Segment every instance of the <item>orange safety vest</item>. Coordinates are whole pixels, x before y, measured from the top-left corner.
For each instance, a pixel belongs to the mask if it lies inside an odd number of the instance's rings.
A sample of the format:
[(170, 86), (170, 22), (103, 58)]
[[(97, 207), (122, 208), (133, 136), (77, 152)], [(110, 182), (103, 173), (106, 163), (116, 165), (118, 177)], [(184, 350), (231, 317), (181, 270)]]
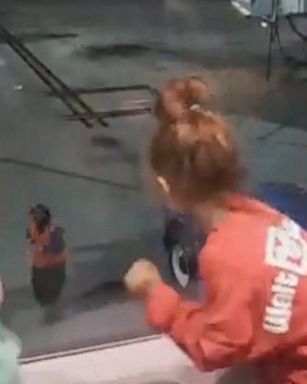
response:
[(50, 234), (52, 230), (56, 227), (55, 224), (51, 224), (51, 226), (46, 229), (42, 234), (39, 234), (35, 225), (32, 225), (30, 229), (31, 251), (31, 258), (32, 266), (36, 268), (46, 268), (60, 265), (65, 264), (67, 256), (67, 251), (66, 246), (63, 251), (57, 255), (52, 254), (48, 253), (45, 249), (49, 244), (50, 240)]

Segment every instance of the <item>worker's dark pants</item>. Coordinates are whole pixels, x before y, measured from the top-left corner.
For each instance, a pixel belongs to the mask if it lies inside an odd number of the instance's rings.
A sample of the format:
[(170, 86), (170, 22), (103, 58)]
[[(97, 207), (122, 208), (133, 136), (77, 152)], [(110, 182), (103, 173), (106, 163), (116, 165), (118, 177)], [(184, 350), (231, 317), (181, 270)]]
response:
[(32, 267), (32, 284), (34, 297), (37, 302), (42, 306), (47, 306), (55, 303), (59, 298), (65, 284), (66, 278), (66, 267), (64, 263), (56, 266), (41, 268)]

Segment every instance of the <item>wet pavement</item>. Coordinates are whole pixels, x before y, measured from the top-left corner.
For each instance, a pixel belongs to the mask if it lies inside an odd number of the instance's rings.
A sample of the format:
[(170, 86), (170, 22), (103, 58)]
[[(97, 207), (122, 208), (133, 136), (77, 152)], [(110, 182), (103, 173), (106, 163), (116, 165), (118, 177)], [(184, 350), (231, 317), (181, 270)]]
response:
[[(0, 249), (1, 253), (0, 270), (7, 288), (7, 301), (3, 317), (23, 339), (25, 356), (151, 333), (142, 316), (142, 306), (128, 298), (118, 283), (131, 262), (139, 256), (150, 257), (158, 263), (167, 277), (166, 257), (161, 247), (163, 215), (146, 184), (146, 151), (154, 125), (153, 119), (147, 115), (109, 120), (110, 128), (96, 126), (88, 131), (78, 122), (65, 119), (69, 112), (59, 100), (47, 94), (47, 89), (7, 45), (0, 44), (1, 121), (0, 140), (0, 173), (2, 182), (0, 192), (1, 234)], [(302, 166), (307, 158), (306, 70), (284, 65), (276, 49), (272, 79), (267, 84), (265, 77), (267, 30), (260, 28), (258, 22), (244, 20), (232, 10), (228, 1), (174, 0), (135, 0), (127, 1), (91, 0), (85, 5), (82, 0), (28, 1), (26, 7), (23, 1), (8, 1), (0, 14), (0, 22), (23, 39), (27, 47), (71, 87), (99, 87), (144, 84), (157, 88), (169, 77), (196, 74), (203, 76), (214, 91), (214, 107), (223, 112), (233, 124), (243, 148), (244, 161), (250, 171), (249, 183), (256, 184), (263, 181), (292, 183), (307, 188), (306, 169)], [(65, 291), (65, 320), (51, 326), (42, 324), (40, 311), (32, 297), (29, 282), (29, 271), (25, 254), (25, 230), (27, 209), (34, 201), (48, 204), (66, 230), (70, 252), (68, 285)], [(85, 96), (85, 100), (97, 110), (126, 106), (149, 97), (143, 92), (122, 92), (115, 96), (98, 94)], [(302, 48), (283, 24), (282, 36), (288, 49), (301, 54)]]

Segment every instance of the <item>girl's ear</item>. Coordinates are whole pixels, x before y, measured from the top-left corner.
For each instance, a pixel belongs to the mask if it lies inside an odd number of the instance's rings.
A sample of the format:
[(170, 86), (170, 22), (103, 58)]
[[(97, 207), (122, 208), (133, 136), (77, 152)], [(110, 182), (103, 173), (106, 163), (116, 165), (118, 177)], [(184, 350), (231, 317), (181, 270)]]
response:
[(158, 184), (161, 188), (163, 192), (167, 195), (171, 194), (170, 193), (170, 188), (168, 183), (163, 177), (159, 176), (157, 178), (157, 182)]

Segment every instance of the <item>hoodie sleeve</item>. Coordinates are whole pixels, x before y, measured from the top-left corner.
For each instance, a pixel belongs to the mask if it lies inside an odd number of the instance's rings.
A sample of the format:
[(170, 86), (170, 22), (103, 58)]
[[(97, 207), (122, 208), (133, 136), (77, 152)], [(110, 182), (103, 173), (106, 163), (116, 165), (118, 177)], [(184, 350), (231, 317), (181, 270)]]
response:
[(253, 329), (251, 315), (252, 296), (249, 282), (247, 278), (227, 270), (227, 274), (220, 272), (206, 283), (208, 294), (206, 307), (199, 303), (185, 300), (169, 286), (161, 284), (151, 291), (147, 299), (147, 316), (149, 323), (161, 332), (170, 335), (177, 345), (189, 355), (199, 369), (206, 371), (227, 367), (232, 364), (244, 361), (250, 350), (253, 337)]

